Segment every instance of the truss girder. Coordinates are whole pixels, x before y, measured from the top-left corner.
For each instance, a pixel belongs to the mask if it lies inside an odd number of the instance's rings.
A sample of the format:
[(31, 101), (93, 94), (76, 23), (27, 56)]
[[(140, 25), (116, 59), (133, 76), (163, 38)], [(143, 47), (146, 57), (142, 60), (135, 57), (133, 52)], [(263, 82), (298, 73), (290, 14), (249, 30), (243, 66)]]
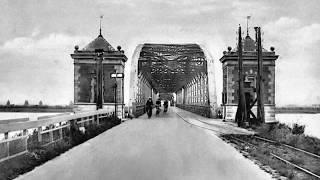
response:
[(158, 92), (165, 93), (176, 92), (188, 83), (193, 79), (200, 73), (207, 73), (207, 61), (204, 53), (200, 46), (196, 44), (144, 44), (140, 52), (140, 55), (138, 61), (138, 72), (142, 73), (150, 83)]

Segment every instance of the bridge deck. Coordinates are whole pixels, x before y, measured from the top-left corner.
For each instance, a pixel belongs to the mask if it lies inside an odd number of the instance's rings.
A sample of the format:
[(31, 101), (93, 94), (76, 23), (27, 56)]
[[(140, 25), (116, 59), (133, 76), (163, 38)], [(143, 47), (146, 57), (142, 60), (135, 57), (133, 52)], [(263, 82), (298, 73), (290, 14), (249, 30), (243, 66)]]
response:
[[(189, 180), (198, 179), (251, 179), (255, 180), (262, 179), (271, 179), (270, 175), (261, 170), (252, 162), (245, 158), (232, 147), (221, 140), (215, 134), (221, 132), (235, 132), (248, 133), (233, 126), (213, 120), (210, 120), (186, 111), (171, 107), (169, 107), (169, 111), (166, 115), (162, 113), (149, 119), (144, 115), (137, 119), (128, 121), (70, 150), (65, 153), (17, 179), (45, 179), (49, 180), (58, 179), (116, 179), (122, 180), (135, 179), (139, 180), (158, 179), (191, 179)], [(200, 126), (213, 129), (213, 132), (197, 127)], [(198, 126), (192, 125), (186, 122), (190, 122)], [(196, 120), (205, 121), (202, 123)]]

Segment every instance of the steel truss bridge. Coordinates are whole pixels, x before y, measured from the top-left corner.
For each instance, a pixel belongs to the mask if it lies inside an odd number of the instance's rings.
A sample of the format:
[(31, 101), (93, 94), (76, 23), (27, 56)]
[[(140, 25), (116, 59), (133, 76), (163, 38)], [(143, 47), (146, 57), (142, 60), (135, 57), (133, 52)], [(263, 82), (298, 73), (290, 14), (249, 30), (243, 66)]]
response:
[(132, 111), (137, 117), (145, 112), (144, 107), (145, 103), (149, 97), (152, 97), (154, 102), (159, 97), (163, 97), (168, 98), (170, 95), (175, 94), (175, 103), (177, 107), (205, 116), (210, 117), (215, 116), (216, 101), (215, 82), (213, 68), (213, 61), (203, 47), (197, 44), (141, 44), (143, 45), (138, 45), (132, 58), (130, 88), (130, 103), (132, 106)]

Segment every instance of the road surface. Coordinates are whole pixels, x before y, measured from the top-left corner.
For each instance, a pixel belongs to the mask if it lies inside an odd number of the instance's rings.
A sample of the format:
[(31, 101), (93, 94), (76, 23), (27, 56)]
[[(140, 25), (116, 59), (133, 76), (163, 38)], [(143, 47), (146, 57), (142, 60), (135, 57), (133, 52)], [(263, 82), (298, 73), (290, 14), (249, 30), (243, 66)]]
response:
[[(74, 179), (80, 180), (84, 179), (109, 180), (214, 180), (219, 180), (223, 179), (232, 180), (258, 180), (271, 179), (271, 175), (267, 174), (251, 161), (245, 158), (231, 146), (223, 141), (212, 132), (186, 122), (184, 121), (194, 121), (206, 119), (199, 116), (173, 107), (169, 107), (169, 112), (155, 116), (149, 119), (145, 115), (133, 120), (129, 120), (74, 148), (28, 173), (17, 178), (19, 180), (53, 180), (57, 179), (61, 180)], [(219, 131), (219, 126), (223, 123), (218, 124), (214, 129)], [(224, 125), (222, 129), (224, 132), (228, 125)]]

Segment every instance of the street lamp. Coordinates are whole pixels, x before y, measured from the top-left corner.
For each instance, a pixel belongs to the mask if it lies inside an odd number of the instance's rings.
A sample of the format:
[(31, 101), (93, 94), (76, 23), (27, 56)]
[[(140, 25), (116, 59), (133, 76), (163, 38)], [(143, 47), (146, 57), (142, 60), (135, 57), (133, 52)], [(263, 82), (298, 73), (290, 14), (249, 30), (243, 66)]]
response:
[(96, 108), (98, 110), (103, 108), (103, 75), (103, 68), (102, 64), (103, 58), (103, 49), (95, 49), (96, 57), (96, 71), (97, 83), (97, 87), (96, 92), (97, 90)]
[(111, 73), (110, 76), (111, 78), (115, 79), (115, 83), (113, 87), (114, 87), (114, 91), (115, 105), (114, 120), (116, 120), (117, 108), (117, 83), (116, 79), (119, 78), (123, 79), (124, 77), (124, 73)]

